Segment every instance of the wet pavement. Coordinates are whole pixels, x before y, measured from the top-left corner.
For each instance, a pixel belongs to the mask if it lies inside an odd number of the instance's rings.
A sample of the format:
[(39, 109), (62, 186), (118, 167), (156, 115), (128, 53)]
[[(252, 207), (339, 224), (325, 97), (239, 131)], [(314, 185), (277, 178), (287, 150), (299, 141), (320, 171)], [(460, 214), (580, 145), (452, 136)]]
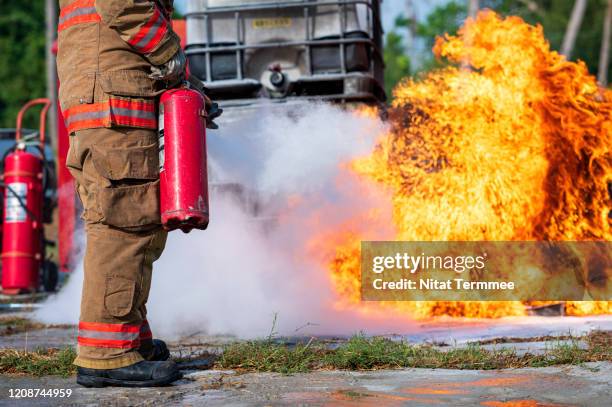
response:
[[(609, 406), (612, 399), (610, 388), (612, 377), (612, 363), (587, 363), (582, 366), (569, 366), (491, 371), (442, 370), (422, 369), (386, 370), (367, 372), (349, 372), (329, 371), (290, 375), (260, 373), (256, 374), (237, 374), (231, 371), (202, 371), (187, 373), (184, 379), (169, 387), (145, 389), (123, 389), (119, 388), (87, 389), (76, 386), (74, 379), (6, 377), (0, 382), (0, 406), (10, 405), (149, 406), (266, 406), (289, 405), (312, 406), (480, 406), (503, 407), (570, 406)], [(9, 389), (16, 388), (73, 389), (70, 398), (52, 398), (8, 399)]]

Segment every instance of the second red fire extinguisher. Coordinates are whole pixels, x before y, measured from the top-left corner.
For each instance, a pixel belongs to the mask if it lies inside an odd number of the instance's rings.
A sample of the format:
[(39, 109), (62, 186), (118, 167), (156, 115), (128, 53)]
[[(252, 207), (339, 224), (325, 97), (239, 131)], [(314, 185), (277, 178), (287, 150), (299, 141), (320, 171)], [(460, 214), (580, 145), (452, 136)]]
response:
[(194, 229), (206, 229), (209, 221), (209, 207), (206, 150), (206, 111), (204, 98), (199, 92), (186, 88), (167, 90), (160, 98), (159, 130), (160, 190), (160, 207), (162, 224), (166, 230), (180, 229), (186, 233)]
[[(4, 294), (16, 294), (24, 292), (34, 292), (38, 290), (39, 282), (39, 274), (43, 260), (43, 250), (44, 240), (42, 219), (43, 211), (43, 178), (45, 135), (45, 116), (52, 103), (47, 99), (36, 99), (23, 106), (18, 115), (16, 133), (16, 145), (12, 152), (4, 158), (4, 172), (3, 176), (4, 198), (2, 249), (2, 288)], [(22, 122), (24, 114), (30, 107), (43, 104), (40, 119), (40, 125), (38, 145), (39, 155), (27, 150), (27, 143), (22, 140)]]

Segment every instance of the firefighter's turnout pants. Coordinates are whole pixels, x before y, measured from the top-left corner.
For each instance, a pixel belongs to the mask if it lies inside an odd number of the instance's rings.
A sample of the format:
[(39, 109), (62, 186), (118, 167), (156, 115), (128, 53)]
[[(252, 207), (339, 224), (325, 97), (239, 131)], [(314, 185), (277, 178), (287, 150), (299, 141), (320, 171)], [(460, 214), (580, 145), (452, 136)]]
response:
[(144, 359), (140, 354), (152, 354), (152, 339), (146, 316), (146, 304), (151, 282), (152, 264), (162, 253), (167, 235), (160, 227), (158, 145), (156, 130), (120, 127), (79, 130), (71, 135), (67, 166), (76, 180), (77, 190), (83, 205), (87, 244), (84, 263), (84, 281), (78, 339), (78, 356), (74, 364), (86, 368), (110, 369), (128, 366)]
[(171, 27), (173, 0), (60, 0), (57, 65), (60, 82), (59, 100), (71, 144), (67, 164), (75, 179), (83, 206), (87, 243), (84, 265), (85, 272), (78, 337), (78, 356), (74, 364), (82, 367), (102, 369), (120, 368), (138, 362), (152, 353), (151, 333), (146, 318), (146, 304), (151, 282), (152, 264), (162, 253), (166, 236), (160, 225), (158, 186), (157, 105), (159, 95), (171, 85), (151, 77), (152, 67), (166, 64), (180, 49), (180, 39)]

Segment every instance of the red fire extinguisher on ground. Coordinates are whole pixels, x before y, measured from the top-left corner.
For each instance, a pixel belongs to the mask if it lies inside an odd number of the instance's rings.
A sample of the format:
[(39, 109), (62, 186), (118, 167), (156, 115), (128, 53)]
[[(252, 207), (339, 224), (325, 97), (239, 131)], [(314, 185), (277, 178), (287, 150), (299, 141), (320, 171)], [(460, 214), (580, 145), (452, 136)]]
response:
[[(39, 276), (43, 259), (42, 255), (44, 242), (43, 227), (43, 174), (45, 162), (44, 148), (45, 142), (45, 117), (52, 103), (47, 99), (35, 99), (24, 105), (17, 115), (16, 144), (14, 148), (4, 159), (4, 173), (2, 179), (4, 201), (3, 205), (2, 268), (2, 288), (4, 294), (16, 294), (24, 292), (36, 292), (39, 286)], [(22, 122), (25, 112), (34, 105), (43, 105), (40, 115), (40, 126), (38, 143), (39, 155), (25, 150), (28, 145), (22, 138)]]
[(184, 87), (163, 92), (160, 100), (159, 127), (160, 197), (161, 220), (164, 227), (168, 231), (179, 229), (186, 233), (194, 229), (206, 229), (209, 221), (209, 209), (206, 148), (206, 111), (204, 98), (198, 91)]

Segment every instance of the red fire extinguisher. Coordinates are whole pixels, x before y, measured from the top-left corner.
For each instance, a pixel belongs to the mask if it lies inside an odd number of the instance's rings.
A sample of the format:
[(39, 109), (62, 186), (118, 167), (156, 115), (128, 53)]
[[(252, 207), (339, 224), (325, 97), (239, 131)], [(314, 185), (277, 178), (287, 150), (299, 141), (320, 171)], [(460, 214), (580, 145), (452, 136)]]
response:
[[(42, 218), (43, 210), (43, 180), (45, 129), (45, 117), (52, 103), (47, 99), (35, 99), (23, 106), (17, 115), (16, 145), (12, 152), (5, 157), (4, 164), (3, 184), (4, 190), (2, 252), (2, 288), (4, 294), (17, 294), (23, 292), (33, 292), (38, 290), (42, 258), (43, 230)], [(27, 144), (22, 140), (22, 122), (24, 113), (31, 107), (36, 105), (43, 105), (40, 115), (39, 146), (40, 153), (36, 154), (26, 151)]]
[(159, 129), (160, 197), (161, 220), (165, 230), (180, 229), (187, 234), (193, 229), (206, 229), (209, 221), (209, 212), (206, 143), (206, 113), (204, 97), (198, 92), (187, 87), (165, 91), (160, 98)]

